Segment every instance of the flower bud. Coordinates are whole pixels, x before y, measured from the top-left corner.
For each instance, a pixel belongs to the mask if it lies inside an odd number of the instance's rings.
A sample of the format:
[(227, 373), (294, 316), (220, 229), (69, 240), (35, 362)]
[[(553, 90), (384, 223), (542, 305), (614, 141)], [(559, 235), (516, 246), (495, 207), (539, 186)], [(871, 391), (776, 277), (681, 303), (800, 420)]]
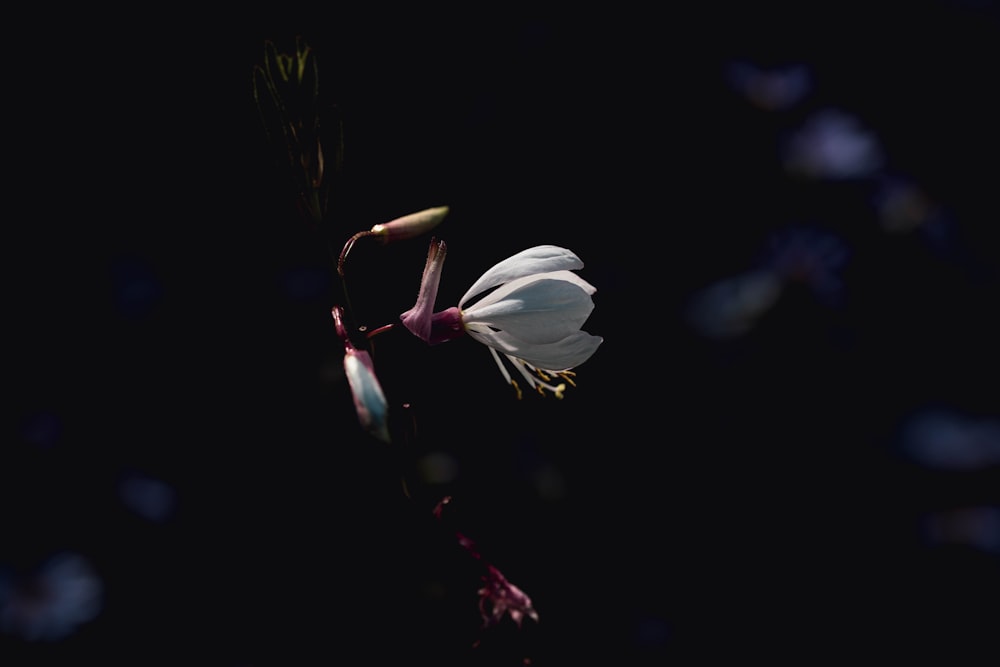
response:
[(414, 238), (431, 230), (441, 223), (449, 211), (449, 207), (443, 206), (427, 209), (398, 218), (386, 223), (376, 225), (369, 231), (384, 243), (388, 243)]
[(347, 348), (344, 359), (344, 366), (359, 421), (364, 430), (377, 439), (387, 443), (391, 441), (387, 420), (388, 407), (385, 396), (375, 373), (370, 355), (365, 351)]
[(357, 349), (351, 342), (343, 320), (344, 314), (342, 306), (336, 306), (331, 310), (337, 332), (344, 344), (345, 352), (343, 363), (346, 377), (348, 381), (358, 419), (363, 429), (377, 439), (387, 443), (392, 442), (388, 426), (388, 404), (382, 388), (376, 375), (370, 354), (366, 351)]

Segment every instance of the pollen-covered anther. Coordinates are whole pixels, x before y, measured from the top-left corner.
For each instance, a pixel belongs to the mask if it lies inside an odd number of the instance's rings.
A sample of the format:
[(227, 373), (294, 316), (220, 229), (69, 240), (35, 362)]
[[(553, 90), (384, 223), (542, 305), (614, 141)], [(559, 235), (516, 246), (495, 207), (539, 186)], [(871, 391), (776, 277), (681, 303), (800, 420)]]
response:
[(555, 397), (560, 400), (564, 398), (564, 392), (566, 388), (566, 384), (552, 385), (539, 383), (536, 387), (536, 389), (540, 395), (544, 396), (546, 388), (547, 389), (552, 392)]
[(576, 387), (577, 386), (573, 378), (576, 374), (574, 372), (566, 370), (558, 372), (557, 375), (572, 387)]
[(517, 400), (521, 400), (523, 397), (522, 391), (519, 386), (515, 380), (511, 379), (510, 382), (511, 386), (515, 389), (516, 395)]
[(561, 400), (564, 396), (566, 385), (562, 383), (555, 385), (550, 382), (552, 378), (542, 371), (525, 363), (525, 365), (538, 379), (525, 375), (531, 379), (531, 384), (538, 393), (544, 397), (546, 390), (552, 392), (555, 397)]
[[(546, 391), (552, 392), (558, 399), (562, 399), (566, 388), (565, 384), (554, 385), (550, 382), (552, 378), (541, 370), (522, 360), (508, 356), (510, 361), (532, 389), (544, 397)], [(497, 356), (497, 362), (503, 374), (516, 389), (518, 399), (522, 399), (522, 393), (516, 382), (509, 374)]]
[[(546, 390), (551, 391), (557, 398), (561, 399), (566, 384), (553, 385), (548, 382), (551, 378), (545, 374), (542, 370), (521, 359), (507, 355), (506, 356), (532, 388), (536, 390), (539, 394), (544, 396)], [(501, 367), (501, 371), (506, 374), (505, 370), (497, 357), (498, 363)]]

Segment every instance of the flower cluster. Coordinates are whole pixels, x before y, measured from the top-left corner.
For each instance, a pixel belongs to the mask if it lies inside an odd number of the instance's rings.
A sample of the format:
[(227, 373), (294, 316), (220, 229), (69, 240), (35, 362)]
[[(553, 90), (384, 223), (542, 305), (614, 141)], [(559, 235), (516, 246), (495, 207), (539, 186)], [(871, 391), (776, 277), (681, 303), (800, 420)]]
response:
[[(430, 346), (465, 337), (485, 345), (518, 399), (523, 396), (520, 382), (540, 394), (563, 398), (568, 385), (574, 385), (574, 369), (590, 359), (604, 340), (582, 329), (595, 307), (593, 297), (597, 289), (577, 274), (585, 265), (574, 252), (556, 245), (537, 245), (494, 264), (467, 290), (457, 304), (436, 312), (435, 307), (447, 250), (444, 240), (431, 239), (415, 305), (401, 314), (393, 311), (389, 322), (375, 328), (356, 322), (348, 287), (348, 257), (355, 244), (370, 238), (384, 244), (410, 241), (437, 229), (451, 211), (446, 205), (427, 208), (347, 235), (335, 263), (344, 300), (331, 308), (335, 331), (343, 347), (343, 370), (360, 427), (371, 437), (387, 446), (415, 435), (411, 425), (398, 434), (390, 417), (394, 406), (406, 404), (386, 392), (378, 377), (373, 338), (400, 326)], [(267, 43), (265, 65), (254, 72), (255, 94), (266, 131), (277, 141), (282, 168), (291, 169), (297, 207), (308, 223), (331, 226), (326, 201), (331, 175), (336, 177), (341, 167), (341, 151), (336, 151), (332, 173), (326, 173), (320, 141), (316, 58), (308, 46), (299, 40), (294, 54), (286, 55)], [(524, 618), (539, 619), (530, 598), (478, 552), (467, 537), (456, 531), (458, 544), (483, 565), (483, 583), (478, 592), (484, 630), (497, 624), (507, 614), (519, 628)], [(433, 515), (441, 520), (441, 507), (451, 501), (450, 495), (438, 503)], [(404, 492), (412, 498), (404, 479)], [(328, 229), (330, 237), (340, 230)], [(408, 282), (401, 289), (413, 289)]]

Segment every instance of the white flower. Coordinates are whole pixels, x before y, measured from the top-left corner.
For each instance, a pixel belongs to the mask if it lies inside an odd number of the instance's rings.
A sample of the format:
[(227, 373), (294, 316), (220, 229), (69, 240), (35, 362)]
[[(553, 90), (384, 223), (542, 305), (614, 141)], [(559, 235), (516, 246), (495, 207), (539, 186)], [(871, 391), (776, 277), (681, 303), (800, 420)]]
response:
[(583, 363), (593, 355), (604, 339), (580, 330), (594, 308), (592, 296), (597, 289), (572, 271), (583, 269), (583, 263), (573, 252), (561, 247), (546, 245), (530, 248), (496, 264), (479, 278), (460, 300), (458, 306), (434, 314), (433, 309), (446, 251), (445, 242), (436, 240), (431, 243), (417, 302), (414, 307), (401, 315), (402, 323), (413, 333), (430, 344), (445, 342), (466, 333), (489, 348), (503, 376), (522, 395), (503, 362), (505, 357), (522, 376), (530, 387), (544, 394), (547, 389), (561, 399), (566, 384), (552, 384), (553, 377), (558, 377), (572, 384), (572, 369)]

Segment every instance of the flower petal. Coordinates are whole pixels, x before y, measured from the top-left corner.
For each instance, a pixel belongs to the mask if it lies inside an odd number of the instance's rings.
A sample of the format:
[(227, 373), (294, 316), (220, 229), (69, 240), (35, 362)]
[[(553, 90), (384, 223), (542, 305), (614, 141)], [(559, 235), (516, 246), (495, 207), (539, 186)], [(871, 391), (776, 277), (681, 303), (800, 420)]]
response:
[(529, 343), (548, 343), (560, 340), (580, 329), (595, 307), (591, 295), (596, 289), (571, 271), (558, 271), (519, 278), (499, 288), (463, 312), (463, 320), (467, 326), (480, 325), (507, 331), (517, 338)]
[(480, 342), (505, 354), (518, 358), (539, 369), (554, 372), (572, 369), (582, 364), (592, 356), (603, 341), (602, 337), (592, 335), (583, 331), (577, 331), (557, 342), (538, 344), (533, 344), (520, 340), (506, 332), (483, 331), (470, 329), (468, 334)]
[(430, 244), (417, 300), (412, 308), (401, 314), (400, 318), (403, 325), (415, 335), (426, 342), (431, 341), (433, 308), (435, 303), (447, 250), (445, 242), (434, 239)]
[(470, 298), (482, 292), (515, 279), (533, 274), (564, 270), (577, 270), (583, 268), (583, 263), (576, 254), (567, 249), (551, 245), (540, 245), (520, 252), (498, 263), (484, 273), (472, 286), (459, 301), (459, 307), (463, 306)]

